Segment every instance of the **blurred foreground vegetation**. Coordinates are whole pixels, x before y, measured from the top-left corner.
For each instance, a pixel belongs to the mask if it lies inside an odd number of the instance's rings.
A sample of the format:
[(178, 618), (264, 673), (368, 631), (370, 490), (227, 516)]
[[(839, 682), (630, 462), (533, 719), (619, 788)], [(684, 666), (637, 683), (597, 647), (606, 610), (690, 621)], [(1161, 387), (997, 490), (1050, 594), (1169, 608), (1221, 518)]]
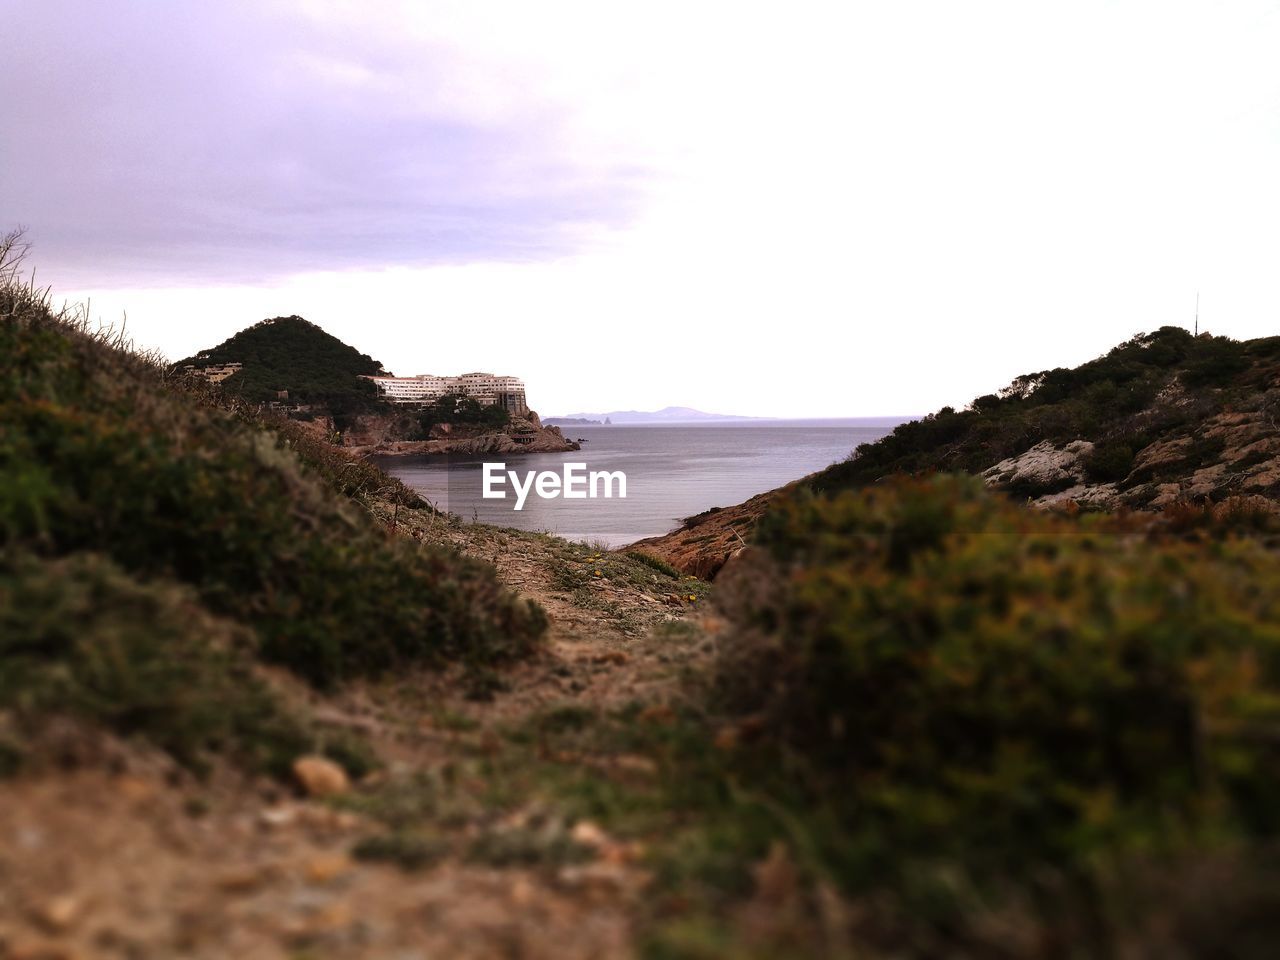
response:
[[(756, 548), (717, 580), (717, 598), (727, 621), (712, 677), (698, 680), (700, 709), (650, 745), (668, 770), (668, 803), (703, 811), (702, 824), (668, 855), (684, 895), (700, 883), (722, 911), (760, 885), (781, 850), (796, 875), (794, 900), (819, 918), (832, 891), (845, 898), (841, 933), (819, 941), (860, 945), (849, 956), (1265, 957), (1280, 933), (1280, 582), (1275, 515), (1226, 504), (1214, 511), (1172, 510), (1162, 517), (1046, 515), (1010, 502), (969, 477), (939, 476), (824, 497), (803, 491), (780, 504), (760, 526)], [(751, 951), (675, 916), (658, 925), (655, 956), (722, 956)], [(801, 924), (754, 948), (759, 956), (822, 953)]]

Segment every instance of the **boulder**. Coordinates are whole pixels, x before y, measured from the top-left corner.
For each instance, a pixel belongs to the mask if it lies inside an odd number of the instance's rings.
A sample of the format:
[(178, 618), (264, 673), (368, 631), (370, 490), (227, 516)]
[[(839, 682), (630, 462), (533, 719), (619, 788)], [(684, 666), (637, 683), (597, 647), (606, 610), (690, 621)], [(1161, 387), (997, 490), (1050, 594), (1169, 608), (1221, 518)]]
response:
[(987, 469), (982, 475), (986, 484), (997, 487), (1018, 487), (1049, 490), (1075, 486), (1084, 480), (1084, 459), (1094, 450), (1094, 444), (1085, 440), (1075, 440), (1060, 448), (1047, 439), (1037, 444), (1018, 456), (1004, 460)]

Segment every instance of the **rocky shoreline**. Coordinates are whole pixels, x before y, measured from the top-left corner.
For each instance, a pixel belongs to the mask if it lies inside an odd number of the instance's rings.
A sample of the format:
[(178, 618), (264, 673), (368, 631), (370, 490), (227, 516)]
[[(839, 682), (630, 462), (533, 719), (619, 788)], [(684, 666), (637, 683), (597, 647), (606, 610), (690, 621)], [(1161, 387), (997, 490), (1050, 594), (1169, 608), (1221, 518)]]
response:
[[(357, 415), (347, 426), (338, 445), (353, 456), (468, 455), (523, 453), (566, 452), (580, 450), (580, 445), (564, 436), (559, 427), (543, 425), (536, 412), (530, 411), (504, 427), (444, 423), (434, 425), (428, 436), (421, 436), (416, 419), (408, 413), (396, 412)], [(306, 428), (329, 441), (336, 435), (334, 420), (327, 416), (304, 422)]]
[(555, 427), (544, 427), (530, 440), (518, 440), (506, 433), (493, 433), (474, 436), (420, 440), (384, 441), (370, 445), (345, 447), (353, 454), (387, 456), (462, 454), (561, 452), (580, 450), (580, 445), (563, 437)]

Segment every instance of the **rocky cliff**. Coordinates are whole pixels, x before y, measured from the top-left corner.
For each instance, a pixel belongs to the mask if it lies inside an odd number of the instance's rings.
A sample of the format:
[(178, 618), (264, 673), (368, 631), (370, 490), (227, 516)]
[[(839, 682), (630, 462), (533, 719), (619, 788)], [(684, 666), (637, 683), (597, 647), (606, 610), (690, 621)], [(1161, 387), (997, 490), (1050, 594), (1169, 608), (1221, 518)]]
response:
[(677, 529), (663, 536), (644, 539), (626, 547), (625, 551), (642, 553), (659, 558), (683, 573), (711, 580), (726, 563), (744, 548), (755, 525), (777, 495), (796, 486), (792, 485), (756, 496), (743, 503), (723, 508), (717, 507), (685, 519)]
[(1096, 482), (1090, 478), (1089, 459), (1097, 454), (1097, 444), (1080, 439), (1059, 447), (1045, 440), (1019, 455), (999, 462), (981, 473), (985, 481), (994, 488), (1038, 494), (1030, 498), (1035, 505), (1048, 506), (1072, 502), (1084, 506), (1154, 510), (1179, 502), (1219, 502), (1229, 497), (1256, 496), (1273, 503), (1280, 501), (1280, 429), (1261, 403), (1257, 409), (1235, 409), (1221, 412), (1182, 432), (1159, 439), (1138, 450), (1124, 476), (1112, 482)]
[(342, 436), (342, 446), (358, 455), (374, 454), (384, 455), (469, 454), (551, 452), (579, 450), (579, 444), (565, 438), (557, 426), (543, 426), (536, 412), (531, 411), (500, 428), (487, 426), (444, 423), (436, 424), (424, 435), (417, 418), (409, 413), (394, 411), (353, 417)]

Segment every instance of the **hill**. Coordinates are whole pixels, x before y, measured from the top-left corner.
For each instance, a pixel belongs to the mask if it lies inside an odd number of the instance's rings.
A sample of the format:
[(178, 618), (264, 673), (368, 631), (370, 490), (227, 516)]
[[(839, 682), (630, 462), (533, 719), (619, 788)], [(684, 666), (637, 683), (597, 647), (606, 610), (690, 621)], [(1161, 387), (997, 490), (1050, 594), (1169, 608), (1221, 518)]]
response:
[[(982, 476), (989, 486), (1047, 507), (1074, 505), (1090, 509), (1161, 510), (1181, 503), (1210, 504), (1243, 494), (1273, 502), (1280, 498), (1280, 403), (1274, 390), (1280, 383), (1280, 337), (1238, 341), (1166, 327), (1122, 343), (1101, 357), (1075, 368), (1059, 368), (1022, 375), (999, 391), (979, 397), (963, 410), (949, 408), (901, 425), (885, 438), (858, 447), (849, 458), (803, 480), (800, 485), (824, 494), (869, 486), (899, 475), (958, 471)], [(773, 497), (767, 494), (748, 503), (697, 515), (668, 535), (636, 545), (691, 573), (712, 576), (741, 546)]]
[[(108, 334), (92, 333), (79, 316), (52, 312), (45, 294), (20, 282), (12, 268), (0, 280), (0, 750), (8, 765), (41, 760), (41, 730), (53, 715), (155, 743), (185, 764), (204, 765), (218, 755), (232, 756), (249, 768), (280, 773), (294, 756), (327, 742), (266, 678), (262, 665), (276, 664), (322, 690), (417, 663), (436, 664), (463, 659), (478, 666), (532, 649), (545, 623), (542, 611), (498, 587), (491, 566), (393, 538), (351, 499), (376, 495), (408, 506), (419, 502), (415, 494), (283, 420), (263, 419), (206, 383), (178, 376)], [(327, 343), (309, 326), (292, 318), (254, 328), (244, 342), (261, 346), (261, 353), (237, 353), (251, 363), (286, 342)]]
[(1280, 437), (1275, 418), (1280, 409), (1273, 391), (1280, 382), (1280, 336), (1242, 342), (1206, 334), (1196, 337), (1180, 327), (1165, 327), (1122, 343), (1104, 356), (1073, 369), (1062, 368), (1023, 375), (998, 392), (977, 398), (962, 412), (947, 408), (920, 420), (901, 425), (881, 441), (859, 447), (849, 459), (815, 475), (808, 483), (819, 491), (864, 486), (894, 474), (957, 470), (984, 476), (993, 486), (1043, 503), (1071, 500), (1106, 507), (1157, 508), (1186, 499), (1215, 501), (1240, 492), (1275, 497), (1280, 490)]
[(340, 415), (374, 408), (377, 403), (375, 386), (360, 377), (385, 373), (383, 365), (297, 315), (263, 320), (240, 332), (218, 345), (179, 362), (177, 368), (189, 366), (200, 368), (238, 363), (244, 367), (224, 380), (224, 387), (229, 393), (254, 402), (274, 401), (280, 391), (288, 391), (289, 400), (322, 407), (326, 412)]

